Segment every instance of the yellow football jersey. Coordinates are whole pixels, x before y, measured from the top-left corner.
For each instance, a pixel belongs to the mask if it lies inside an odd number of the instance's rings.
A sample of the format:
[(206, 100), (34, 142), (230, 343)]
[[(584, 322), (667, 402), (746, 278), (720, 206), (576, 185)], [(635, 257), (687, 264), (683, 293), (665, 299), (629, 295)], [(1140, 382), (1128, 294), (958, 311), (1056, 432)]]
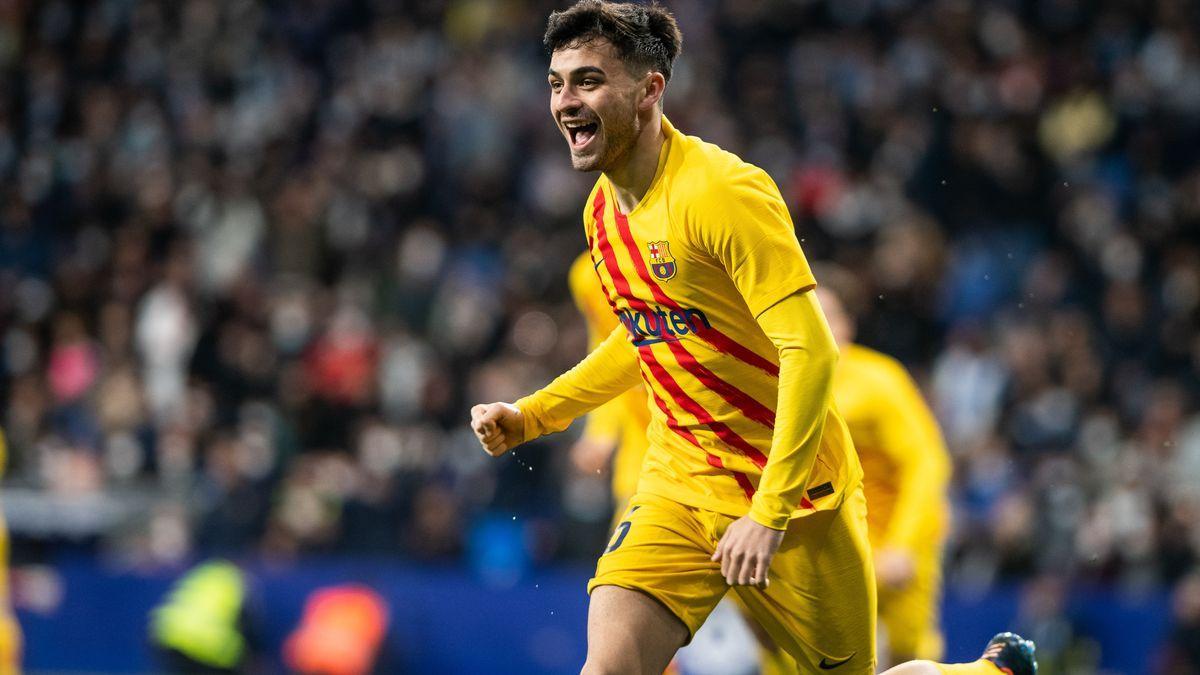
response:
[[(619, 508), (622, 512), (625, 504), (635, 493), (647, 445), (646, 430), (649, 423), (649, 413), (646, 390), (639, 385), (589, 413), (584, 435), (599, 437), (616, 444), (612, 467), (612, 491)], [(589, 254), (583, 253), (574, 262), (569, 272), (569, 285), (574, 301), (584, 317), (587, 328), (590, 349), (596, 348), (612, 331), (618, 323), (599, 284)]]
[(838, 409), (848, 426), (863, 467), (865, 488), (869, 506), (868, 523), (873, 547), (897, 547), (916, 552), (940, 540), (937, 535), (945, 529), (948, 511), (946, 492), (950, 475), (951, 461), (935, 419), (912, 378), (901, 364), (889, 356), (858, 345), (844, 347), (834, 378), (833, 394)]
[[(621, 213), (607, 176), (599, 177), (584, 211), (585, 230), (592, 260), (608, 302), (638, 352), (640, 373), (651, 398), (648, 448), (637, 492), (662, 496), (684, 504), (736, 516), (746, 514), (771, 448), (779, 383), (778, 351), (754, 318), (789, 295), (816, 286), (798, 241), (779, 189), (764, 171), (713, 145), (678, 132), (663, 118), (664, 140), (655, 177), (640, 203), (629, 213)], [(856, 485), (862, 472), (842, 420), (829, 405), (820, 446), (798, 503), (786, 505), (792, 516), (839, 506), (846, 488)]]

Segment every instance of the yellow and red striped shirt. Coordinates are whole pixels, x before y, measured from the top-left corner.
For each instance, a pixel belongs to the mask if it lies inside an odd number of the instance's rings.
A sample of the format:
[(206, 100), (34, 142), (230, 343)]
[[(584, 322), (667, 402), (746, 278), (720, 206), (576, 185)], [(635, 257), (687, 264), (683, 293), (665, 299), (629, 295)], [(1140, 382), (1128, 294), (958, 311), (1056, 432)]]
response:
[[(604, 292), (637, 355), (637, 364), (650, 396), (649, 448), (637, 490), (737, 517), (747, 512), (771, 450), (779, 388), (779, 351), (756, 322), (756, 316), (790, 295), (816, 286), (778, 189), (766, 173), (715, 146), (677, 132), (664, 117), (664, 141), (655, 178), (639, 204), (628, 214), (620, 212), (608, 178), (602, 175), (591, 193), (584, 217), (589, 249)], [(845, 489), (861, 480), (861, 470), (844, 425), (828, 401), (815, 403), (827, 407), (822, 439), (806, 481), (804, 494), (783, 517), (837, 507)], [(565, 416), (569, 411), (557, 394), (554, 416), (536, 394), (517, 403), (529, 417)], [(533, 428), (551, 430), (563, 427), (562, 420), (539, 419)]]

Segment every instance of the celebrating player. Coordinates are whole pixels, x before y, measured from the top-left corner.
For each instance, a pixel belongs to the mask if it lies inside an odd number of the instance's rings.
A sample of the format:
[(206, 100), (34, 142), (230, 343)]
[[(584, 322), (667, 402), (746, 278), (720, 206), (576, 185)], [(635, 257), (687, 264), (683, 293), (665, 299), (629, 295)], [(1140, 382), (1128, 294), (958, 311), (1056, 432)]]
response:
[(584, 0), (552, 16), (544, 40), (550, 52), (551, 110), (577, 170), (602, 172), (584, 208), (584, 222), (591, 258), (612, 309), (622, 323), (588, 357), (540, 391), (516, 402), (479, 405), (472, 409), (472, 427), (486, 451), (496, 456), (539, 436), (564, 429), (571, 421), (643, 381), (653, 402), (646, 455), (637, 490), (591, 580), (586, 673), (660, 673), (731, 585), (774, 640), (790, 653), (805, 672), (874, 673), (875, 594), (860, 466), (844, 424), (831, 405), (830, 385), (838, 351), (812, 290), (815, 282), (778, 189), (765, 172), (716, 147), (678, 132), (662, 114), (662, 98), (682, 39), (671, 15), (659, 7)]

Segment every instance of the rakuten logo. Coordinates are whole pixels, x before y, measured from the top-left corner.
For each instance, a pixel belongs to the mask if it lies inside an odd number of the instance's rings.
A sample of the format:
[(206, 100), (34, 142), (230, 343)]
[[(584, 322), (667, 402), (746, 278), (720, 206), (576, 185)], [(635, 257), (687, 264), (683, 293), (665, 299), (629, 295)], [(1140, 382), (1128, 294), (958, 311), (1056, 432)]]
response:
[(682, 336), (712, 328), (711, 324), (703, 312), (697, 309), (688, 309), (667, 311), (657, 306), (651, 311), (635, 312), (631, 310), (619, 310), (618, 315), (621, 322), (631, 335), (635, 344), (643, 344), (675, 340)]

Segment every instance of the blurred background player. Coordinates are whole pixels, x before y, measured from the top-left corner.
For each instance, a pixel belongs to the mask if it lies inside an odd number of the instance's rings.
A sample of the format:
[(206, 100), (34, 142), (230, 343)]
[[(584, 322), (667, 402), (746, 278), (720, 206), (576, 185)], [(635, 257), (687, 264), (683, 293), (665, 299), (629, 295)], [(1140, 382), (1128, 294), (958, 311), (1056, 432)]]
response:
[(941, 562), (950, 513), (947, 491), (951, 472), (951, 460), (934, 416), (912, 378), (898, 360), (855, 343), (856, 325), (842, 298), (853, 293), (854, 283), (843, 269), (821, 269), (822, 285), (816, 290), (841, 354), (834, 378), (833, 394), (838, 408), (847, 423), (864, 471), (864, 484), (868, 501), (868, 528), (874, 555), (878, 592), (880, 667), (916, 659), (938, 660), (944, 652), (939, 613), (942, 582)]
[[(614, 504), (614, 525), (624, 511), (629, 500), (635, 494), (643, 457), (648, 445), (645, 432), (650, 418), (644, 386), (638, 385), (590, 413), (581, 436), (571, 448), (571, 458), (576, 468), (585, 473), (595, 473), (611, 467), (611, 485)], [(573, 300), (585, 319), (589, 350), (594, 349), (612, 332), (618, 322), (599, 283), (590, 255), (585, 252), (576, 259), (569, 271), (569, 286)]]
[[(12, 609), (9, 573), (9, 537), (7, 525), (0, 512), (0, 675), (8, 675), (20, 672), (21, 632)], [(7, 447), (4, 432), (0, 427), (0, 475), (2, 475), (7, 462)]]
[(1038, 670), (1035, 655), (1035, 646), (1033, 642), (1011, 632), (1004, 632), (993, 637), (978, 660), (964, 664), (940, 664), (925, 660), (908, 662), (887, 671), (881, 675), (1036, 675)]

